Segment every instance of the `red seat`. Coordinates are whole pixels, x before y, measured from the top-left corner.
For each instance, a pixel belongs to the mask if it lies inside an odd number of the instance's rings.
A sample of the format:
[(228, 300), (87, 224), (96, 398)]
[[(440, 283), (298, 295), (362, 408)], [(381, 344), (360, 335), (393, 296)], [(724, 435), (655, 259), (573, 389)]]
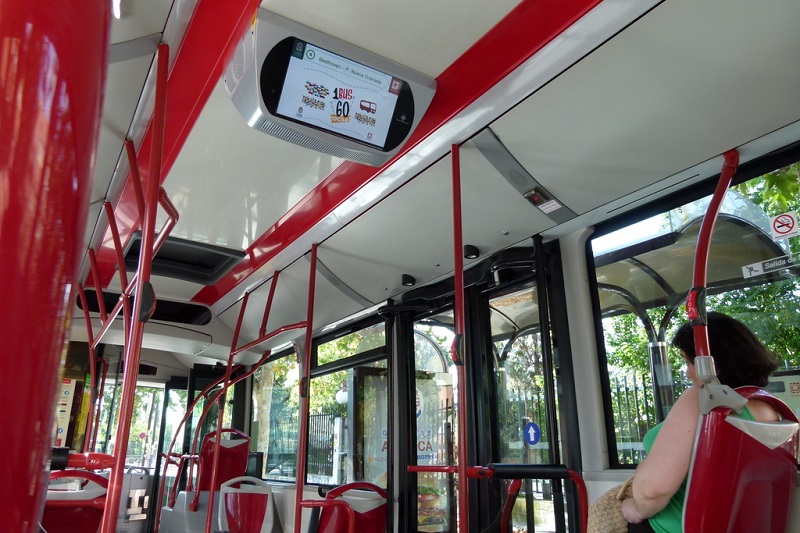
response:
[[(218, 491), (222, 483), (236, 477), (245, 475), (248, 461), (250, 440), (246, 434), (234, 429), (221, 429), (219, 434), (234, 434), (241, 438), (234, 440), (221, 439), (216, 482), (213, 490)], [(210, 489), (211, 483), (213, 458), (216, 446), (215, 432), (210, 432), (204, 436), (200, 450), (197, 489), (201, 491)]]
[(99, 530), (103, 515), (108, 485), (108, 479), (92, 472), (81, 470), (52, 471), (50, 477), (51, 481), (58, 479), (78, 479), (92, 482), (94, 486), (77, 490), (48, 490), (47, 498), (42, 519), (42, 527), (49, 533), (94, 533)]
[[(177, 482), (181, 477), (185, 468), (189, 463), (190, 472), (186, 490), (194, 492), (194, 496), (189, 505), (190, 511), (197, 511), (201, 491), (209, 491), (211, 484), (213, 459), (216, 446), (215, 431), (205, 435), (202, 441), (199, 455), (186, 454), (179, 457), (176, 481), (169, 492), (167, 507), (173, 508), (177, 500)], [(220, 435), (229, 434), (239, 436), (238, 440), (222, 439), (219, 453), (216, 482), (214, 487), (214, 491), (219, 491), (221, 484), (233, 478), (243, 476), (246, 472), (249, 453), (250, 439), (248, 435), (235, 429), (226, 428), (220, 430)], [(198, 464), (197, 471), (197, 483), (192, 483), (193, 477), (191, 473), (193, 464)]]
[[(361, 533), (385, 533), (386, 529), (387, 509), (387, 493), (381, 488), (373, 484), (364, 482), (353, 482), (332, 489), (326, 496), (324, 502), (305, 502), (309, 507), (316, 503), (321, 507), (316, 533), (340, 533), (348, 531), (357, 531)], [(360, 489), (365, 489), (374, 493), (366, 492)], [(341, 505), (323, 505), (335, 503)]]
[[(786, 531), (797, 472), (798, 436), (797, 417), (786, 404), (777, 398), (756, 387), (743, 387), (735, 390), (745, 398), (764, 401), (780, 413), (784, 420), (771, 424), (735, 419), (736, 426), (726, 420), (732, 409), (728, 407), (716, 407), (701, 419), (697, 441), (692, 460), (684, 510), (684, 532), (689, 533), (781, 533)], [(771, 444), (761, 443), (771, 440)]]

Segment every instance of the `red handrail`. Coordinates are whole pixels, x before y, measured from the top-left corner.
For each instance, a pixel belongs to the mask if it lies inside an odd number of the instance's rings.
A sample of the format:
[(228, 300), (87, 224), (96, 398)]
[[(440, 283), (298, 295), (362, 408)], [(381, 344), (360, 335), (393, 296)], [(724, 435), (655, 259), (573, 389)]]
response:
[(456, 366), (457, 380), (456, 386), (459, 403), (456, 415), (457, 422), (458, 458), (456, 465), (434, 466), (409, 465), (406, 471), (415, 472), (458, 473), (458, 531), (467, 532), (469, 528), (468, 499), (468, 476), (467, 415), (468, 393), (466, 383), (466, 369), (463, 356), (465, 348), (464, 277), (462, 225), (460, 159), (460, 146), (453, 143), (451, 152), (452, 158), (452, 185), (454, 261), (454, 325), (455, 333), (451, 348), (451, 358)]
[[(95, 420), (95, 409), (102, 392), (101, 390), (96, 399), (94, 396), (94, 392), (96, 381), (96, 363), (98, 360), (91, 342), (89, 342), (89, 354), (90, 376), (89, 394), (92, 394), (89, 410), (87, 417), (87, 425), (85, 431), (83, 451), (88, 452), (94, 448), (96, 437), (97, 420)], [(82, 286), (78, 284), (77, 288), (80, 301), (84, 311), (84, 317), (87, 328), (89, 341), (91, 341), (92, 335), (92, 328), (91, 319), (88, 310), (87, 302), (84, 290)], [(104, 372), (103, 383), (105, 379), (105, 374)], [(97, 413), (99, 416), (99, 409)]]
[(514, 502), (512, 493), (519, 493), (519, 484), (515, 482), (525, 479), (569, 479), (574, 483), (577, 495), (580, 526), (582, 533), (586, 533), (588, 526), (588, 495), (585, 482), (578, 472), (563, 465), (517, 464), (491, 464), (487, 466), (475, 466), (467, 468), (468, 477), (474, 479), (510, 479), (516, 481), (510, 485), (508, 496), (501, 511), (501, 526), (500, 531), (508, 531), (509, 520)]
[(510, 531), (512, 512), (522, 485), (522, 479), (513, 479), (509, 485), (508, 492), (501, 512), (500, 527), (499, 531), (504, 532)]
[[(305, 326), (305, 322), (282, 327), (267, 333), (263, 332), (263, 327), (259, 338), (236, 349), (244, 316), (249, 300), (249, 292), (244, 298), (232, 340), (231, 349), (225, 374), (207, 387), (195, 399), (188, 408), (176, 431), (167, 453), (162, 455), (165, 459), (164, 471), (159, 488), (158, 501), (162, 501), (166, 477), (166, 469), (171, 464), (175, 464), (173, 450), (175, 445), (179, 428), (187, 421), (199, 399), (203, 397), (214, 387), (222, 383), (222, 389), (210, 397), (206, 406), (200, 416), (190, 448), (190, 454), (181, 455), (178, 464), (179, 472), (189, 463), (187, 490), (191, 490), (194, 474), (194, 468), (197, 457), (196, 453), (201, 425), (213, 405), (219, 404), (217, 430), (217, 439), (221, 430), (224, 413), (224, 395), (229, 387), (252, 375), (266, 360), (270, 354), (269, 350), (265, 351), (262, 357), (251, 369), (235, 378), (230, 377), (239, 367), (232, 363), (234, 356), (288, 330)], [(276, 272), (271, 288), (262, 323), (266, 325), (278, 276)], [(212, 467), (211, 485), (215, 486), (219, 453), (219, 447), (216, 447)], [(214, 494), (211, 490), (205, 530), (210, 531)], [(195, 497), (188, 507), (192, 510), (197, 510), (199, 499), (199, 491), (195, 491)], [(176, 484), (170, 491), (168, 505), (174, 505), (176, 498)], [(159, 529), (161, 508), (160, 503), (156, 512), (155, 531)]]
[[(155, 105), (153, 123), (154, 134), (151, 148), (150, 171), (149, 179), (145, 193), (145, 215), (142, 222), (142, 239), (138, 266), (136, 274), (130, 285), (136, 285), (136, 296), (130, 325), (126, 328), (125, 367), (118, 424), (114, 449), (115, 463), (109, 478), (109, 489), (101, 527), (101, 533), (113, 533), (116, 529), (116, 524), (120, 503), (128, 441), (132, 416), (134, 396), (145, 323), (151, 310), (143, 309), (145, 287), (150, 287), (149, 283), (154, 250), (156, 207), (159, 202), (162, 144), (165, 119), (167, 76), (169, 57), (169, 47), (163, 43), (158, 46)], [(100, 285), (100, 279), (95, 277), (95, 287)], [(125, 263), (118, 265), (120, 271), (124, 271)], [(123, 298), (132, 293), (126, 289)], [(163, 230), (159, 238), (166, 239)], [(97, 297), (102, 302), (102, 293)]]
[[(174, 464), (179, 467), (179, 471), (182, 468), (180, 462), (174, 462), (173, 457), (183, 461), (184, 454), (174, 454), (173, 451), (176, 444), (178, 436), (183, 426), (192, 414), (195, 406), (203, 398), (224, 379), (224, 375), (209, 384), (197, 394), (187, 407), (185, 414), (174, 430), (173, 437), (166, 453), (160, 455), (165, 458), (164, 468), (160, 479), (154, 532), (159, 530), (161, 511), (161, 503), (165, 486), (167, 469), (170, 464)], [(168, 506), (172, 507), (175, 502), (175, 495), (177, 488), (177, 477), (176, 483), (171, 489), (168, 502)], [(190, 484), (192, 474), (190, 470), (188, 477)]]
[(711, 238), (714, 226), (725, 194), (738, 167), (739, 157), (738, 151), (730, 150), (724, 154), (724, 161), (719, 180), (701, 225), (695, 257), (693, 276), (693, 285), (688, 295), (686, 304), (687, 314), (693, 329), (696, 356), (710, 356), (710, 351), (707, 333), (705, 298), (708, 258)]
[[(307, 322), (302, 322), (278, 328), (268, 333), (264, 332), (271, 309), (279, 272), (275, 272), (271, 283), (270, 290), (262, 320), (262, 325), (259, 338), (241, 347), (237, 348), (242, 325), (250, 294), (249, 292), (245, 294), (240, 311), (232, 340), (230, 354), (228, 359), (223, 387), (219, 394), (218, 422), (216, 431), (218, 441), (223, 423), (225, 397), (228, 388), (232, 383), (230, 377), (232, 372), (233, 360), (236, 355), (265, 341), (283, 332), (307, 326)], [(214, 490), (209, 490), (209, 501), (206, 520), (206, 533), (210, 533), (212, 526), (212, 517), (215, 495)], [(220, 445), (214, 448), (212, 468), (211, 487), (216, 487)], [(271, 351), (267, 350), (259, 363), (249, 372), (244, 377), (251, 375), (269, 355)], [(196, 490), (192, 510), (196, 509), (200, 490)], [(312, 267), (315, 268), (315, 260), (312, 260)], [(244, 378), (240, 377), (237, 381)]]

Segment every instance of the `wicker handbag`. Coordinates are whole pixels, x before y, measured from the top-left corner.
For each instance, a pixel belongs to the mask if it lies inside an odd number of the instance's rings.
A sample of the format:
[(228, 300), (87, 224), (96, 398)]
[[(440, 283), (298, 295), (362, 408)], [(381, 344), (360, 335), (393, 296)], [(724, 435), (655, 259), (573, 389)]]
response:
[(587, 533), (627, 533), (628, 527), (628, 523), (623, 516), (621, 509), (623, 500), (631, 496), (633, 477), (632, 475), (624, 484), (611, 488), (592, 504), (589, 510), (588, 525)]

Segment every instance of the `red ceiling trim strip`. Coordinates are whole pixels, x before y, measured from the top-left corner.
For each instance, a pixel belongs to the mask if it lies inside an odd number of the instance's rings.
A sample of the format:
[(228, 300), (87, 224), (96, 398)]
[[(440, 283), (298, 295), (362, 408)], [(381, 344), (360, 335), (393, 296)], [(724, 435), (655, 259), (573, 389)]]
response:
[[(240, 38), (248, 28), (259, 5), (260, 0), (200, 0), (193, 14), (169, 75), (167, 91), (166, 120), (163, 136), (163, 154), (161, 172), (161, 182), (165, 179), (203, 108), (218, 81)], [(131, 179), (129, 175), (115, 210), (120, 232), (125, 246), (140, 224), (138, 206)], [(111, 232), (107, 230), (97, 255), (101, 285), (106, 287), (115, 274), (116, 262)], [(138, 148), (137, 158), (142, 164), (139, 170), (144, 184), (151, 174), (147, 164), (151, 156), (151, 146), (154, 133), (152, 119)]]
[[(401, 157), (473, 102), (598, 4), (600, 0), (524, 0), (437, 78), (437, 92), (425, 116), (402, 150), (388, 164)], [(288, 244), (296, 240), (372, 179), (381, 174), (381, 169), (348, 162), (337, 168), (247, 249), (249, 260), (244, 260), (216, 284), (204, 288), (193, 298), (193, 302), (208, 305), (213, 304), (277, 254)]]

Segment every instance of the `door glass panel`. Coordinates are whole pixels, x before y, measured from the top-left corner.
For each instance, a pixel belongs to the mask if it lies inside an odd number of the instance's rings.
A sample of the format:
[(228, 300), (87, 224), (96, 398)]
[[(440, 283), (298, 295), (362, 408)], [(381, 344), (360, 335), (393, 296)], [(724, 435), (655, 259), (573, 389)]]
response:
[[(547, 375), (539, 320), (537, 292), (535, 288), (528, 288), (490, 300), (492, 337), (496, 368), (495, 372), (499, 437), (499, 463), (550, 464), (554, 462), (553, 450), (559, 447), (557, 429), (549, 427), (548, 410), (553, 409), (557, 415), (557, 398), (548, 398), (548, 386), (555, 377)], [(529, 479), (524, 481), (512, 514), (513, 531), (526, 531), (547, 532), (560, 530), (564, 523), (564, 498), (559, 481)]]
[[(428, 323), (416, 323), (415, 328), (415, 389), (414, 393), (415, 435), (413, 441), (418, 465), (437, 466), (451, 466), (456, 464), (457, 451), (455, 410), (457, 406), (455, 394), (456, 374), (449, 364), (448, 348), (453, 338), (453, 332), (449, 328)], [(430, 532), (454, 531), (456, 526), (457, 481), (455, 475), (446, 473), (419, 473), (417, 479), (417, 531)], [(451, 312), (448, 321), (453, 322)]]
[[(146, 386), (137, 386), (135, 390), (133, 409), (126, 458), (126, 465), (146, 468), (152, 473), (155, 467), (158, 448), (157, 440), (161, 417), (161, 409), (164, 393), (164, 389), (160, 387)], [(114, 453), (113, 447), (116, 439), (117, 423), (119, 416), (119, 395), (121, 391), (121, 385), (110, 384), (105, 387), (100, 416), (100, 425), (98, 429), (98, 449), (107, 453)]]
[[(168, 454), (171, 443), (176, 442), (172, 452), (178, 453), (181, 451), (181, 447), (184, 437), (185, 426), (181, 425), (177, 433), (175, 431), (178, 427), (187, 409), (187, 403), (188, 391), (184, 390), (168, 388), (166, 396), (165, 427), (161, 450), (163, 454)], [(166, 470), (163, 497), (160, 505), (165, 505), (170, 491), (175, 482), (175, 478), (177, 474), (177, 466), (171, 461)], [(162, 465), (159, 474), (163, 473), (163, 463)]]
[(370, 482), (383, 488), (387, 488), (388, 432), (388, 396), (386, 364), (385, 360), (319, 376), (311, 379), (307, 482), (329, 485), (337, 485), (358, 481)]

